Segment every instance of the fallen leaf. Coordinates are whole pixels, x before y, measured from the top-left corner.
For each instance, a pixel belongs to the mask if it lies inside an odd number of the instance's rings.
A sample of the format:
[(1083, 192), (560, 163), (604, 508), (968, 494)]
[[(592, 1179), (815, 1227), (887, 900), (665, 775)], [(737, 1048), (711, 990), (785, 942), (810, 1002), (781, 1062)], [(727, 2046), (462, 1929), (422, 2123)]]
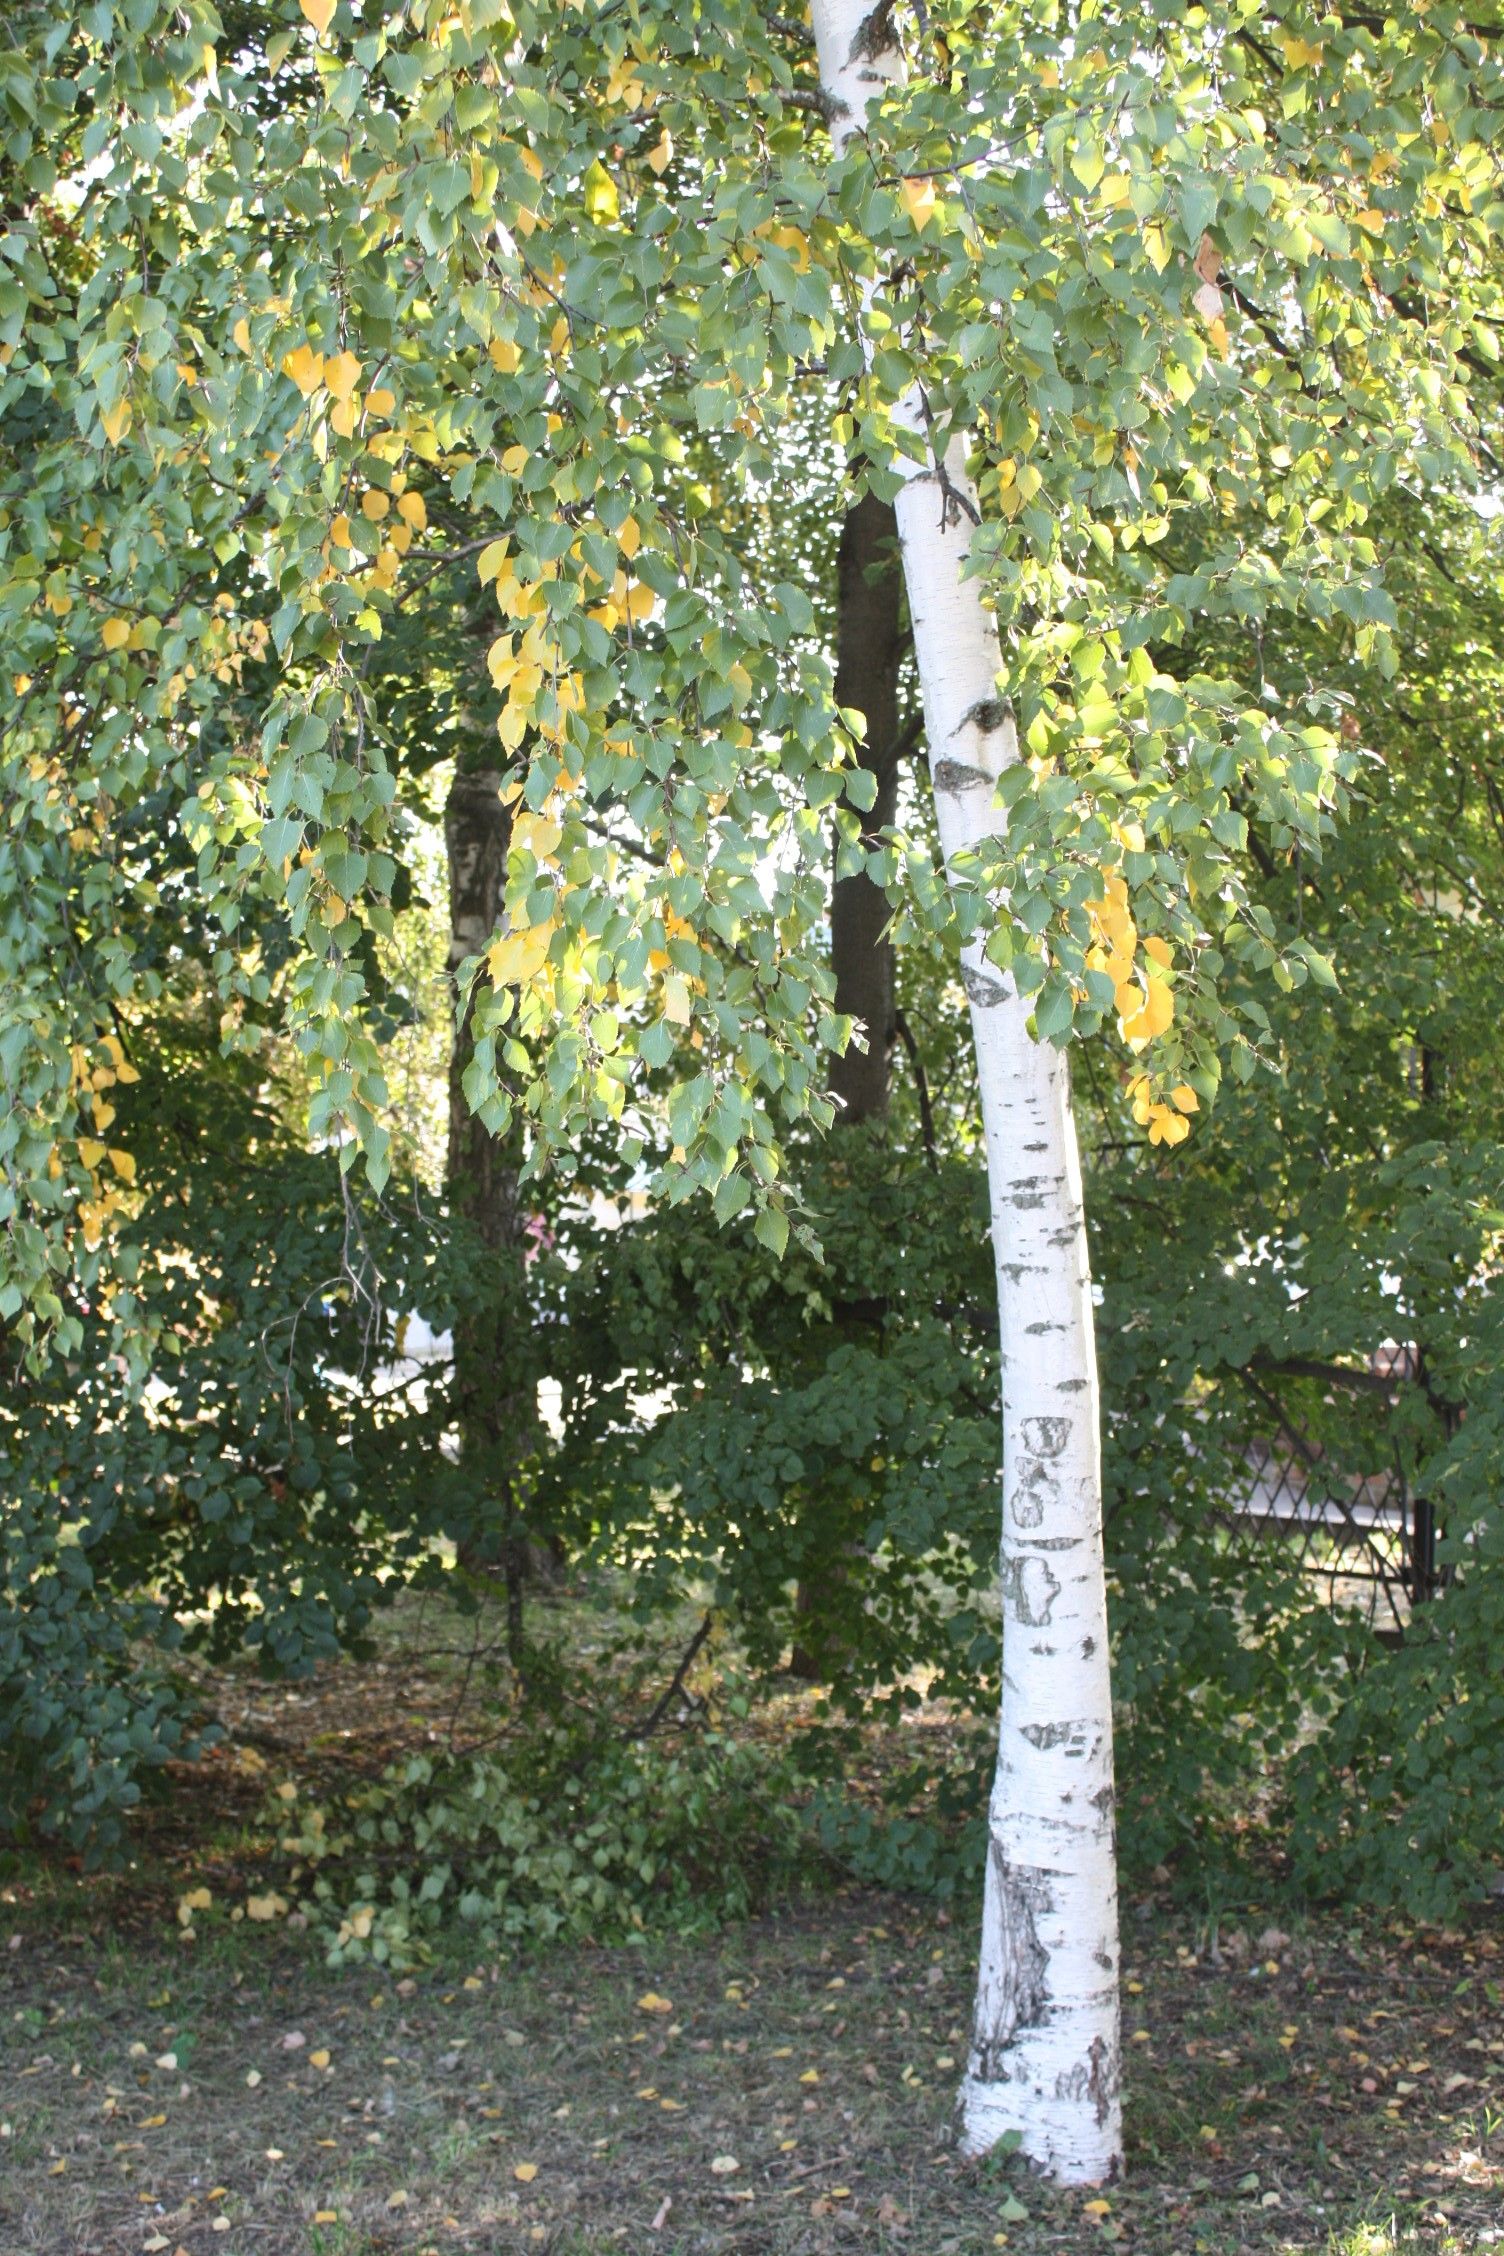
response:
[(640, 2011), (657, 2014), (670, 2014), (673, 2009), (671, 2001), (653, 1992), (649, 1991), (637, 2000), (637, 2006)]
[(722, 2178), (736, 2173), (740, 2167), (739, 2161), (735, 2157), (728, 2155), (721, 2155), (712, 2159), (709, 2167), (712, 2174)]
[(525, 2162), (515, 2165), (513, 2175), (520, 2183), (529, 2184), (536, 2178), (538, 2171), (538, 2165), (531, 2162)]
[(327, 2068), (330, 2064), (331, 2055), (327, 2049), (319, 2048), (310, 2053), (309, 2057), (310, 2065), (318, 2069)]

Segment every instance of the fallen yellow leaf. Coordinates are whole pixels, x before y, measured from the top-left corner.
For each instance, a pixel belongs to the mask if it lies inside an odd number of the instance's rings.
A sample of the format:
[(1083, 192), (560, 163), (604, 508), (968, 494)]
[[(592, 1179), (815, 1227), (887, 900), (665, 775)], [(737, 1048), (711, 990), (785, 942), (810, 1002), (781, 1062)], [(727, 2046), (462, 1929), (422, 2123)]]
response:
[(530, 2162), (516, 2164), (513, 2174), (516, 2179), (525, 2184), (531, 2183), (537, 2177), (538, 2165)]

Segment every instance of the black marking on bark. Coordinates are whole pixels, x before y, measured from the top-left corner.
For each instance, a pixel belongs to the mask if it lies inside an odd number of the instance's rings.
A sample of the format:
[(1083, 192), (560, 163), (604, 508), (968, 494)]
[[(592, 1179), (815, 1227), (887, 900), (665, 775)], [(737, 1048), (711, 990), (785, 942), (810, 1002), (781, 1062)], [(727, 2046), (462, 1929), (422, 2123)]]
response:
[(972, 764), (948, 758), (942, 758), (935, 763), (932, 772), (933, 787), (937, 792), (957, 796), (971, 790), (992, 787), (994, 779), (984, 770)]
[(1109, 1975), (1116, 1974), (1115, 1962), (1110, 1954), (1100, 1950), (1093, 1954), (1096, 1963)]
[(1023, 1150), (1030, 1153), (1037, 1153), (1048, 1152), (1051, 1148), (1046, 1142), (1035, 1142), (1023, 1144)]
[(1116, 2064), (1106, 2040), (1099, 2034), (1093, 2040), (1090, 2049), (1091, 2070), (1088, 2089), (1093, 2101), (1099, 2127), (1106, 2123), (1110, 2115), (1112, 2101), (1117, 2089)]
[(1062, 1331), (1067, 1328), (1065, 1324), (1049, 1321), (1039, 1321), (1025, 1327), (1027, 1336), (1040, 1336), (1057, 1331)]
[(1082, 1640), (1082, 1657), (1089, 1659), (1094, 1654), (1096, 1647), (1094, 1637), (1088, 1636)]
[(981, 1008), (997, 1007), (1007, 999), (1007, 990), (1004, 983), (970, 966), (962, 966), (962, 982), (969, 1000)]
[(1092, 1738), (1093, 1726), (1083, 1719), (1021, 1726), (1021, 1735), (1041, 1753), (1064, 1747), (1068, 1755), (1078, 1759), (1087, 1752)]
[(1057, 1381), (1057, 1391), (1068, 1391), (1072, 1392), (1085, 1390), (1090, 1382), (1083, 1378)]
[(879, 4), (863, 19), (854, 36), (848, 58), (849, 62), (876, 61), (894, 48), (891, 0), (879, 0)]
[(1008, 1560), (1003, 1568), (1002, 1593), (1005, 1606), (1011, 1605), (1018, 1622), (1024, 1627), (1049, 1627), (1053, 1603), (1062, 1588), (1045, 1559), (1033, 1554)]
[(1115, 1788), (1109, 1783), (1100, 1788), (1092, 1798), (1092, 1806), (1105, 1816), (1113, 1810), (1115, 1802)]
[(1077, 2063), (1070, 2071), (1063, 2071), (1056, 2079), (1056, 2097), (1079, 2102), (1090, 2100), (1100, 2127), (1107, 2122), (1117, 2089), (1117, 2065), (1113, 2049), (1100, 2034), (1093, 2038), (1086, 2061)]
[(1007, 2082), (1006, 2054), (1021, 2033), (1042, 2023), (1048, 2010), (1048, 1955), (1038, 1937), (1038, 1918), (1052, 1908), (1048, 1876), (1039, 1869), (1011, 1866), (995, 1841), (989, 1847), (991, 1874), (1001, 1933), (998, 1971), (995, 1980), (984, 1981), (979, 1997), (973, 2043), (972, 2076), (983, 2082)]
[[(1010, 1498), (1010, 1512), (1016, 1526), (1026, 1529), (1038, 1528), (1043, 1522), (1046, 1506), (1054, 1497), (1057, 1487), (1056, 1476), (1046, 1453), (1024, 1456)], [(1027, 1437), (1029, 1425), (1040, 1421), (1025, 1421), (1024, 1432)]]
[(993, 733), (1011, 719), (1011, 709), (1005, 700), (994, 698), (978, 701), (964, 716), (962, 726), (974, 725), (985, 734)]
[(1068, 1444), (1072, 1429), (1072, 1420), (1054, 1416), (1034, 1416), (1023, 1419), (1021, 1431), (1026, 1447), (1039, 1459), (1052, 1459), (1060, 1456)]

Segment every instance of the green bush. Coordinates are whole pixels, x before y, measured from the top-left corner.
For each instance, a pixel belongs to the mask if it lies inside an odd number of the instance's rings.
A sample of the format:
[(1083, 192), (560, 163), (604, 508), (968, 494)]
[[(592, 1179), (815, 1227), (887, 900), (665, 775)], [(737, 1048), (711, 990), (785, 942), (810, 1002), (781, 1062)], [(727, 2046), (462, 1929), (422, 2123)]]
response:
[(366, 1958), (401, 1966), (423, 1959), (440, 1930), (458, 1919), (491, 1944), (547, 1942), (559, 1939), (623, 1940), (649, 1927), (701, 1930), (745, 1915), (794, 1887), (811, 1865), (811, 1839), (791, 1798), (792, 1777), (786, 1763), (756, 1744), (709, 1730), (669, 1740), (620, 1738), (602, 1718), (585, 1725), (531, 1723), (509, 1746), (446, 1755), (412, 1754), (335, 1801), (303, 1807), (281, 1847), (294, 1860), (286, 1884), (313, 1911), (333, 1964)]

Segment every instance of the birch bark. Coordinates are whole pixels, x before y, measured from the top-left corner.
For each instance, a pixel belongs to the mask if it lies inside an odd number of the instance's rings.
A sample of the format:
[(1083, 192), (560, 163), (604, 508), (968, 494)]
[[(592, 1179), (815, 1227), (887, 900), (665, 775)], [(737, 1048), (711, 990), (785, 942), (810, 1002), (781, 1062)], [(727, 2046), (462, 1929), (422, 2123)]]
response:
[[(999, 1301), (1004, 1404), (1001, 1566), (1004, 1642), (998, 1767), (992, 1796), (975, 2028), (961, 2100), (963, 2146), (981, 2154), (1012, 2130), (1035, 2166), (1066, 2183), (1097, 2183), (1117, 2175), (1121, 2160), (1118, 1956), (1111, 1705), (1102, 1547), (1099, 1420), (1092, 1299), (1078, 1156), (1064, 1055), (1029, 1036), (1027, 1003), (986, 960), (980, 936), (961, 953), (979, 1072)], [(895, 507), (922, 690), (939, 833), (948, 868), (997, 826), (996, 780), (1018, 752), (1010, 715), (997, 692), (1002, 660), (994, 621), (964, 571), (975, 502), (959, 444), (939, 464), (908, 464)], [(813, 21), (836, 153), (863, 130), (869, 104), (904, 73), (887, 0), (813, 0)], [(925, 427), (917, 395), (903, 408), (913, 428)]]

